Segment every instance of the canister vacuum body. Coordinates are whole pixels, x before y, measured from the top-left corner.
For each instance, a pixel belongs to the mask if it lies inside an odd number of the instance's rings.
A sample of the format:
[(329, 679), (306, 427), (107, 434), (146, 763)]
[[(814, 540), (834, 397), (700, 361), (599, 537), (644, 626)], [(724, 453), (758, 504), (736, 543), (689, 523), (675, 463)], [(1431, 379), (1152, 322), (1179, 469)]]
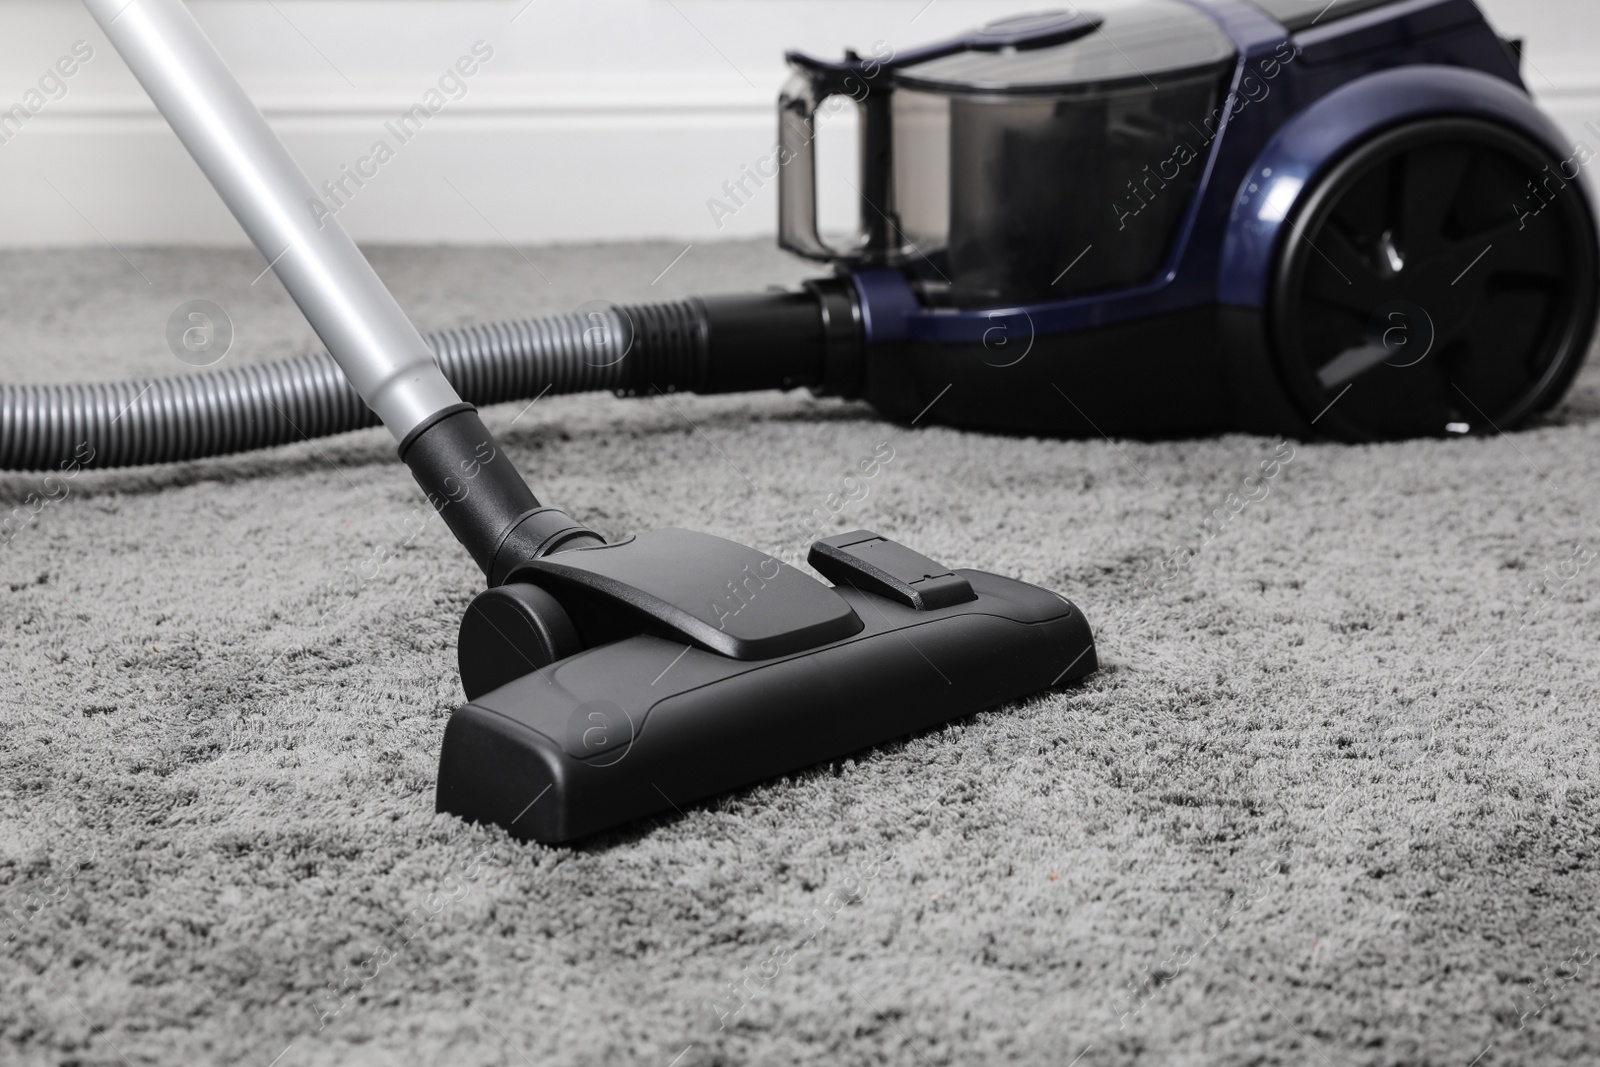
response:
[[(948, 388), (930, 418), (974, 429), (1065, 435), (1175, 436), (1234, 430), (1350, 440), (1500, 432), (1552, 406), (1569, 386), (1594, 334), (1597, 289), (1595, 224), (1583, 171), (1593, 152), (1570, 143), (1532, 103), (1518, 73), (1519, 46), (1498, 37), (1470, 0), (1304, 3), (1294, 0), (1135, 0), (1089, 13), (1020, 17), (912, 54), (828, 62), (791, 54), (795, 75), (780, 105), (785, 150), (779, 241), (796, 253), (828, 262), (850, 279), (859, 310), (865, 367), (859, 392), (891, 416), (909, 418)], [(812, 151), (819, 103), (839, 93), (857, 98), (861, 114), (860, 233), (831, 245), (816, 233)]]
[[(426, 338), (462, 398), (483, 405), (553, 392), (726, 392), (807, 387), (820, 395), (865, 398), (891, 418), (1002, 432), (1153, 437), (1244, 431), (1359, 441), (1506, 431), (1556, 404), (1572, 381), (1595, 331), (1598, 251), (1586, 170), (1600, 144), (1571, 143), (1531, 100), (1519, 74), (1519, 46), (1498, 36), (1471, 0), (1108, 0), (1095, 10), (1014, 18), (917, 50), (867, 49), (836, 62), (791, 53), (792, 78), (778, 101), (779, 242), (830, 271), (797, 291), (718, 296), (443, 331)], [(102, 465), (164, 462), (262, 447), (373, 424), (370, 408), (325, 356), (235, 368), (217, 374), (84, 386), (0, 386), (0, 468), (52, 468), (88, 437), (106, 440)], [(818, 109), (859, 108), (858, 232), (832, 241), (816, 230)]]

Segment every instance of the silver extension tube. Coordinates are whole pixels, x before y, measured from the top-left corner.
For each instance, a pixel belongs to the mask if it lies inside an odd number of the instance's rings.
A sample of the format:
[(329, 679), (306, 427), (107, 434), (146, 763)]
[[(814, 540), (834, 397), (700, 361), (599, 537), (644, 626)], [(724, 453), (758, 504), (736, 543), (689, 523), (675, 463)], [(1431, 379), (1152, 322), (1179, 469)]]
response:
[(263, 256), (269, 262), (346, 377), (398, 441), (437, 412), (461, 400), (441, 372), (431, 350), (335, 218), (313, 215), (314, 190), (181, 0), (83, 0), (88, 9)]

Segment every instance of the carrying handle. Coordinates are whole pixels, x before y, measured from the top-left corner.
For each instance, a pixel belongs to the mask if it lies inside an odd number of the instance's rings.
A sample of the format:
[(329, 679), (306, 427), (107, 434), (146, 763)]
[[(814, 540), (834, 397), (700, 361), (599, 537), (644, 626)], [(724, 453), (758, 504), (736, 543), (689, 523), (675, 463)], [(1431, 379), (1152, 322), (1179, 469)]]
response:
[[(806, 258), (853, 265), (882, 265), (902, 253), (904, 244), (892, 200), (891, 107), (892, 71), (967, 51), (1028, 50), (1063, 44), (1096, 31), (1104, 20), (1098, 15), (1066, 10), (1007, 17), (950, 39), (902, 53), (862, 57), (850, 50), (842, 61), (830, 61), (791, 51), (785, 56), (794, 73), (779, 95), (779, 245)], [(842, 248), (823, 241), (817, 227), (817, 186), (815, 145), (818, 111), (826, 100), (841, 96), (854, 100), (861, 114), (860, 147), (859, 225), (855, 236)]]
[[(825, 261), (858, 260), (875, 245), (883, 246), (885, 235), (873, 231), (871, 214), (888, 206), (867, 176), (871, 168), (865, 155), (863, 161), (860, 220), (856, 234), (842, 248), (831, 245), (820, 236), (817, 219), (816, 142), (819, 110), (827, 100), (843, 97), (853, 99), (861, 112), (863, 149), (872, 135), (871, 127), (878, 126), (886, 147), (887, 123), (886, 95), (873, 102), (871, 82), (882, 67), (843, 70), (804, 64), (805, 58), (792, 53), (789, 57), (795, 71), (779, 98), (779, 246), (805, 257)], [(884, 176), (882, 194), (887, 192), (887, 150), (883, 151)]]
[(844, 253), (829, 246), (821, 238), (817, 229), (815, 152), (814, 148), (816, 113), (819, 102), (816, 81), (803, 72), (796, 72), (784, 86), (779, 99), (779, 243), (782, 248), (811, 259), (830, 260), (841, 257)]

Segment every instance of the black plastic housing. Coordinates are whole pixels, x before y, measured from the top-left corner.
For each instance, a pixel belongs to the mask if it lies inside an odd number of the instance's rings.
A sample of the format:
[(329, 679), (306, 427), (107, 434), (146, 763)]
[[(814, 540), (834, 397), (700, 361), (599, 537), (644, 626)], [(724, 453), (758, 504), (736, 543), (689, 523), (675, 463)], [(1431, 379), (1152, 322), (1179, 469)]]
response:
[(1004, 348), (987, 348), (981, 343), (902, 342), (870, 346), (866, 359), (863, 397), (891, 418), (987, 431), (1096, 438), (1102, 435), (1173, 436), (1220, 432), (1233, 424), (1232, 400), (1219, 349), (1216, 308), (1209, 307), (1068, 334), (1012, 337)]

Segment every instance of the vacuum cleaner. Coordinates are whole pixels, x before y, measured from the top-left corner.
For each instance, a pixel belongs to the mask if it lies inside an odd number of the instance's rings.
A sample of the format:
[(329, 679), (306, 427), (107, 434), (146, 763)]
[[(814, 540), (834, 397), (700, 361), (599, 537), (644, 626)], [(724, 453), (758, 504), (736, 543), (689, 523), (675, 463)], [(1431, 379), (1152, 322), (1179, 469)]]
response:
[[(1519, 46), (1496, 35), (1471, 0), (1102, 0), (1094, 9), (1011, 17), (935, 45), (827, 60), (796, 53), (778, 105), (779, 243), (831, 269), (798, 289), (628, 306), (418, 335), (243, 92), (179, 0), (84, 1), (325, 343), (329, 354), (166, 379), (85, 386), (0, 386), (0, 469), (52, 469), (89, 440), (99, 466), (168, 462), (254, 449), (383, 422), (424, 492), (488, 578), (462, 620), (458, 657), (467, 702), (451, 716), (442, 744), (438, 808), (545, 842), (568, 841), (1080, 679), (1098, 666), (1085, 615), (1058, 594), (996, 575), (950, 568), (871, 530), (822, 537), (806, 557), (828, 585), (761, 551), (684, 529), (649, 531), (610, 542), (534, 496), (473, 406), (555, 393), (609, 390), (621, 396), (808, 388), (819, 395), (865, 399), (891, 418), (1018, 434), (1172, 436), (1235, 430), (1354, 441), (1503, 432), (1552, 407), (1571, 383), (1595, 330), (1598, 239), (1582, 172), (1594, 153), (1571, 145), (1531, 101), (1519, 73)], [(859, 231), (834, 241), (817, 228), (815, 146), (821, 116), (842, 97), (860, 109)]]

